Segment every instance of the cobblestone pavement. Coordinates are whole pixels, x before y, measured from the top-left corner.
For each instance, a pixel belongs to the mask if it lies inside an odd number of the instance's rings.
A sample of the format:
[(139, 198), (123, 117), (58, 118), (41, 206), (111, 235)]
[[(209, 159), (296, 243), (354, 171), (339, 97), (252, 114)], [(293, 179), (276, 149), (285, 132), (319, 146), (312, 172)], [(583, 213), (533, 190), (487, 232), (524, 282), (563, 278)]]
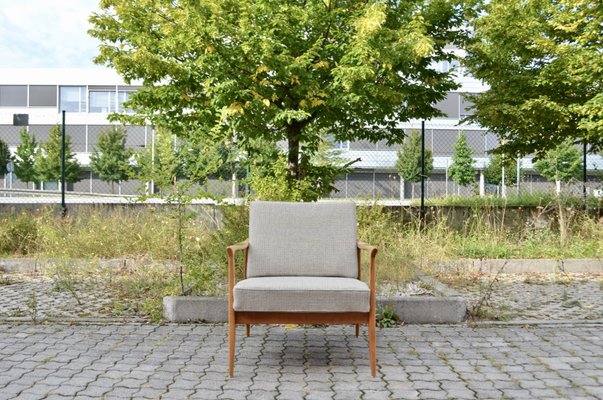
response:
[(455, 288), (467, 301), (469, 308), (474, 307), (488, 292), (488, 287), (493, 283), (491, 290), (484, 305), (487, 317), (505, 320), (519, 319), (558, 320), (592, 320), (603, 319), (603, 274), (569, 273), (557, 274), (543, 274), (531, 273), (522, 274), (479, 275), (474, 280), (466, 282)]
[(443, 399), (603, 399), (603, 324), (584, 324), (526, 327), (407, 326), (378, 330), (378, 377), (370, 378), (365, 330), (357, 339), (351, 326), (299, 328), (253, 326), (251, 337), (244, 337), (244, 329), (238, 329), (237, 358), (234, 378), (227, 378), (227, 327), (223, 325), (166, 325), (162, 326), (135, 324), (109, 325), (0, 325), (0, 398), (37, 399), (95, 398), (204, 399)]
[[(468, 307), (473, 309), (488, 292), (480, 318), (485, 319), (514, 320), (595, 320), (603, 319), (603, 274), (565, 273), (561, 275), (531, 273), (531, 274), (499, 274), (491, 290), (487, 289), (495, 277), (491, 275), (475, 275), (463, 280), (461, 285), (455, 285), (454, 290), (467, 300)], [(132, 322), (143, 322), (143, 319), (130, 310), (123, 308), (123, 303), (111, 297), (112, 292), (97, 284), (74, 282), (59, 282), (58, 289), (56, 281), (40, 274), (16, 273), (0, 273), (0, 320), (49, 320), (116, 319)], [(403, 295), (418, 295), (429, 291), (419, 285), (412, 283), (403, 289)]]
[(98, 283), (92, 282), (83, 283), (68, 280), (52, 279), (37, 273), (2, 273), (0, 277), (0, 319), (7, 320), (39, 320), (56, 319), (67, 320), (100, 319), (120, 317), (132, 321), (143, 321), (133, 313), (123, 309), (116, 310), (116, 299), (111, 297), (111, 292)]

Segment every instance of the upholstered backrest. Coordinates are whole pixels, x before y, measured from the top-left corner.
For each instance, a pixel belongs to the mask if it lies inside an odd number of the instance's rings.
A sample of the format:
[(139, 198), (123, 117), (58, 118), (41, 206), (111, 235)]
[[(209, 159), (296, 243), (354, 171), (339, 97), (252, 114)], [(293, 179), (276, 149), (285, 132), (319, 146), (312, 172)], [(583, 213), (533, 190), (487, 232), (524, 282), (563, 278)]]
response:
[(356, 278), (358, 273), (356, 245), (356, 215), (355, 204), (350, 202), (289, 203), (287, 202), (252, 202), (250, 208), (249, 243), (247, 277), (274, 276), (327, 276)]

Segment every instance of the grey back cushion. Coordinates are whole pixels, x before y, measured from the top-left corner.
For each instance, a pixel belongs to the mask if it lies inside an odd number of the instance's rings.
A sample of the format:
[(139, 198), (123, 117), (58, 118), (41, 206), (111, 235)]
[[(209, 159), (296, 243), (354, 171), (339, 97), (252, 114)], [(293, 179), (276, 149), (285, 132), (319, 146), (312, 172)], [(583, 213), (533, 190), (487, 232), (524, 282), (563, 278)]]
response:
[(356, 247), (356, 211), (354, 202), (289, 203), (285, 202), (258, 202), (251, 202), (250, 210), (249, 243), (247, 277), (276, 276), (324, 276), (357, 278), (358, 269)]

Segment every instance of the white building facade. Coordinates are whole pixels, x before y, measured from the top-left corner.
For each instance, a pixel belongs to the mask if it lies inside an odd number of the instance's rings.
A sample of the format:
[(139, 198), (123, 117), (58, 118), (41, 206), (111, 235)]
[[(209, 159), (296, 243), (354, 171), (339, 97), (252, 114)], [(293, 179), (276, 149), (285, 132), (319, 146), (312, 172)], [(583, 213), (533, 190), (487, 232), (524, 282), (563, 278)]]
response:
[[(61, 110), (66, 110), (66, 130), (71, 140), (71, 148), (86, 171), (81, 181), (67, 186), (68, 191), (80, 193), (111, 193), (111, 185), (102, 181), (89, 170), (90, 155), (95, 147), (100, 133), (111, 125), (108, 119), (110, 113), (127, 112), (122, 105), (140, 85), (127, 85), (114, 71), (106, 69), (0, 69), (0, 139), (7, 143), (12, 153), (20, 143), (19, 130), (25, 129), (34, 134), (38, 142), (45, 142), (52, 126), (61, 123)], [(427, 184), (427, 197), (431, 198), (454, 194), (485, 193), (494, 190), (486, 186), (482, 171), (489, 162), (488, 152), (498, 145), (497, 137), (476, 125), (459, 125), (459, 121), (469, 114), (471, 105), (462, 94), (480, 92), (487, 89), (473, 78), (465, 76), (456, 64), (443, 63), (437, 67), (443, 69), (456, 68), (460, 89), (450, 93), (436, 106), (447, 116), (426, 121), (426, 148), (433, 152), (434, 168)], [(401, 181), (394, 167), (400, 145), (388, 145), (384, 142), (372, 143), (365, 141), (336, 143), (350, 159), (361, 159), (354, 166), (354, 171), (336, 181), (337, 192), (332, 193), (332, 197), (358, 198), (409, 199), (413, 191), (410, 183)], [(475, 165), (478, 171), (473, 188), (460, 188), (448, 178), (448, 169), (452, 162), (453, 146), (462, 130), (465, 134), (474, 153)], [(539, 191), (552, 189), (551, 183), (535, 174), (530, 157), (521, 160), (522, 176), (521, 191)], [(153, 145), (153, 129), (148, 126), (128, 126), (127, 146), (137, 150)], [(5, 190), (23, 189), (27, 186), (12, 174), (6, 175), (0, 185)], [(120, 184), (119, 194), (136, 194), (142, 186), (142, 182), (133, 181)], [(588, 155), (587, 168), (591, 174), (603, 167), (601, 157)], [(214, 182), (210, 189), (220, 195), (230, 195), (229, 183)], [(406, 130), (420, 129), (421, 121), (410, 121), (399, 125)], [(37, 189), (56, 190), (56, 183), (38, 183)]]

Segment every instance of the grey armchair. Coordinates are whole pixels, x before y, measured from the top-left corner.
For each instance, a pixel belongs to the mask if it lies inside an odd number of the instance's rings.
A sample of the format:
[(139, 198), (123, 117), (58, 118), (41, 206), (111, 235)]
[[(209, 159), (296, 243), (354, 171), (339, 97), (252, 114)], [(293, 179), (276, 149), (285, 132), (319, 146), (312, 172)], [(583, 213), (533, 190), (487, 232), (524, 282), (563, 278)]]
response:
[[(368, 324), (369, 356), (372, 376), (376, 376), (375, 287), (375, 260), (377, 248), (357, 241), (356, 228), (356, 209), (354, 202), (298, 203), (274, 202), (252, 202), (250, 208), (249, 240), (227, 247), (229, 266), (229, 374), (233, 377), (234, 365), (236, 324), (246, 324), (246, 335), (250, 335), (250, 324), (356, 324), (356, 336), (359, 336), (359, 324)], [(245, 279), (235, 283), (235, 251), (244, 251)], [(370, 274), (368, 287), (361, 279), (361, 253), (364, 249), (370, 253)]]

